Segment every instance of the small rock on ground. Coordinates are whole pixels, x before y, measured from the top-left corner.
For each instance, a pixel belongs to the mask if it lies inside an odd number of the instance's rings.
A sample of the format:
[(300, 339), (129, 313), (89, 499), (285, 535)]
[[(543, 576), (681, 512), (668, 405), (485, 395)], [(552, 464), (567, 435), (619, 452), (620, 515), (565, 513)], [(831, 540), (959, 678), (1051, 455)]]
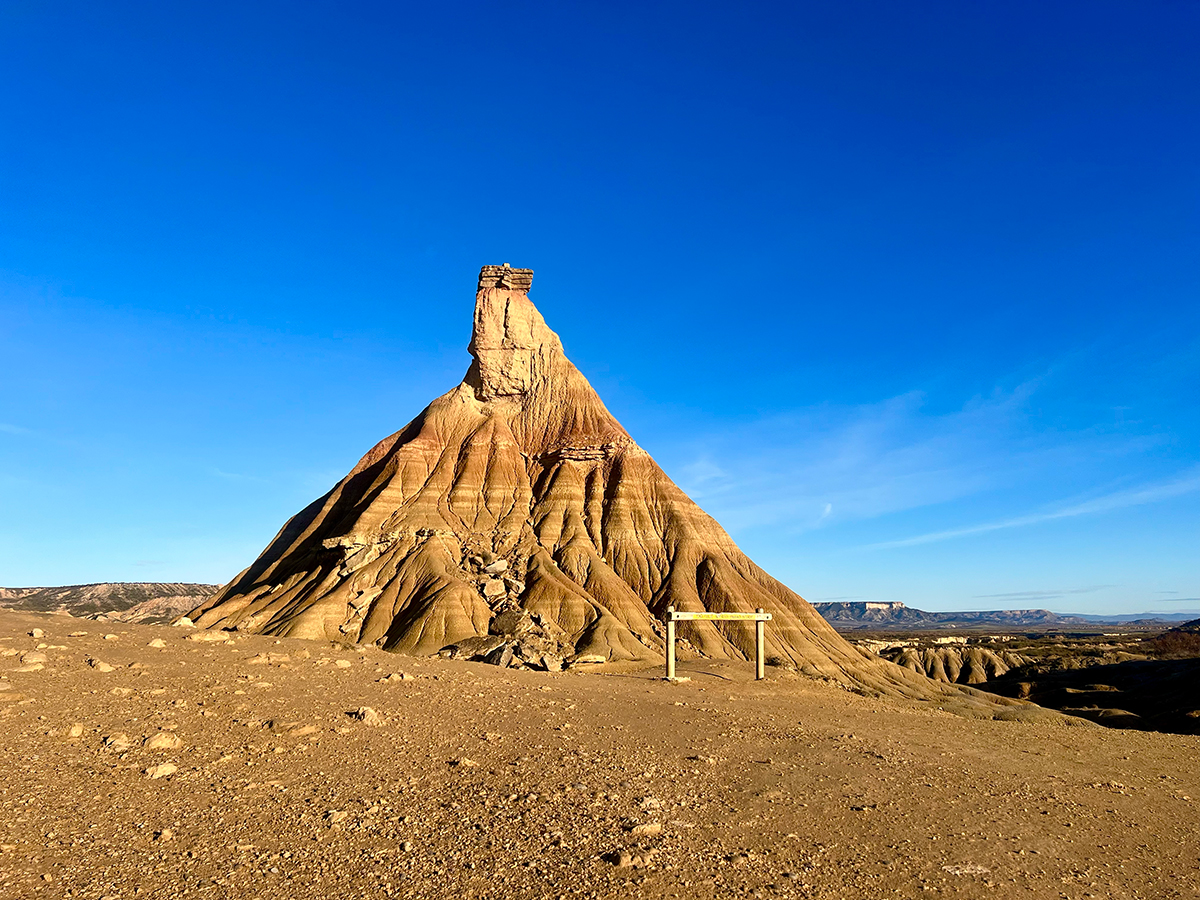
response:
[(366, 706), (361, 706), (349, 714), (361, 722), (365, 725), (374, 727), (383, 724), (383, 717), (373, 708)]

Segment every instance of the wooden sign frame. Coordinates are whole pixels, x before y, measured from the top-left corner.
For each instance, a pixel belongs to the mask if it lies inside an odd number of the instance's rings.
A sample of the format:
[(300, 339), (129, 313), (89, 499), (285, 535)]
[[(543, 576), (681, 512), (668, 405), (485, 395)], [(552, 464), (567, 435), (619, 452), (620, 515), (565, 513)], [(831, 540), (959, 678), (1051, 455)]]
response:
[(666, 609), (666, 679), (671, 680), (676, 678), (676, 656), (675, 651), (676, 629), (675, 623), (679, 621), (754, 621), (756, 636), (756, 680), (765, 679), (765, 622), (771, 620), (772, 616), (761, 608), (752, 613), (729, 612), (723, 613), (702, 611), (696, 612), (677, 611), (671, 606)]

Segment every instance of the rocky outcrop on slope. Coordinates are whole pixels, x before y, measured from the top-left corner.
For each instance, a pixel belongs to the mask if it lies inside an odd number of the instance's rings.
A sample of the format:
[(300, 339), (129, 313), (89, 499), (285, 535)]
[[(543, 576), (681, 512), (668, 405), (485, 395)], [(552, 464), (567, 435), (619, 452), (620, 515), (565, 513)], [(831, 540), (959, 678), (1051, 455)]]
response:
[(1159, 657), (1184, 659), (1200, 657), (1200, 619), (1194, 619), (1183, 623), (1146, 642), (1140, 649)]
[[(190, 613), (201, 627), (365, 643), (408, 654), (494, 654), (496, 622), (516, 611), (528, 616), (540, 632), (506, 641), (499, 660), (566, 656), (569, 661), (659, 661), (663, 650), (662, 618), (668, 606), (687, 611), (768, 611), (774, 616), (767, 632), (767, 654), (781, 664), (865, 690), (928, 699), (951, 699), (989, 714), (996, 708), (984, 695), (955, 692), (850, 647), (804, 600), (752, 563), (720, 526), (679, 489), (609, 413), (527, 296), (533, 271), (487, 265), (480, 274), (469, 350), (473, 359), (461, 384), (435, 400), (409, 424), (371, 449), (339, 484), (289, 521), (258, 559), (213, 598)], [(680, 624), (681, 654), (746, 660), (754, 653), (754, 629), (748, 622), (697, 621)]]
[(182, 583), (99, 583), (53, 587), (0, 588), (0, 607), (32, 612), (58, 612), (84, 618), (150, 624), (165, 624), (213, 596), (220, 589), (218, 585)]

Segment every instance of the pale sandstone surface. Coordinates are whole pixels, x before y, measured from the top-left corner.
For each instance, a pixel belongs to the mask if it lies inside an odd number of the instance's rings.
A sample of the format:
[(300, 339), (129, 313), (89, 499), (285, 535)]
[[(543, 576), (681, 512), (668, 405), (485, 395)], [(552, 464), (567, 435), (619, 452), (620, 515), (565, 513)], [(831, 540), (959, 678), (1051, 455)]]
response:
[[(0, 622), (0, 897), (426, 898), (792, 897), (843, 900), (894, 898), (1192, 898), (1200, 888), (1200, 738), (962, 718), (937, 710), (937, 702), (881, 701), (775, 668), (758, 684), (745, 662), (694, 660), (680, 666), (689, 683), (669, 684), (651, 674), (534, 673), (466, 662), (401, 657), (374, 649), (236, 633), (230, 641), (188, 641), (185, 629), (121, 624), (105, 634), (68, 618), (1, 612)], [(44, 654), (41, 670), (20, 672), (27, 653)], [(103, 673), (86, 662), (100, 656), (113, 668)]]
[[(939, 684), (852, 648), (802, 598), (753, 564), (714, 520), (680, 490), (610, 414), (528, 297), (532, 271), (488, 265), (480, 274), (470, 349), (473, 359), (461, 384), (432, 402), (415, 420), (370, 450), (344, 480), (288, 522), (258, 560), (189, 616), (202, 627), (369, 644), (407, 654), (428, 655), (454, 644), (486, 638), (497, 616), (518, 606), (538, 619), (540, 649), (557, 656), (649, 665), (662, 660), (664, 611), (767, 611), (774, 617), (767, 631), (767, 655), (813, 677), (823, 677), (889, 696), (940, 697), (973, 715), (1049, 715), (1027, 705)], [(680, 624), (681, 658), (747, 659), (755, 652), (752, 623), (692, 621)], [(511, 648), (497, 651), (500, 662), (512, 662)]]

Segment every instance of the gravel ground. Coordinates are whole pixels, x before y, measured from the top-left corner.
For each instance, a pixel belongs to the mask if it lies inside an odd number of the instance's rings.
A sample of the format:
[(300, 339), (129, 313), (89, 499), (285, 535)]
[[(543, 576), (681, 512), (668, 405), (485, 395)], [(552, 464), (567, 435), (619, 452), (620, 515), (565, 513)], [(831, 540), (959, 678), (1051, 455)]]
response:
[(689, 663), (680, 672), (692, 680), (666, 684), (657, 670), (538, 673), (262, 636), (206, 641), (202, 632), (0, 611), (0, 897), (418, 898), (735, 897), (1193, 898), (1200, 892), (1200, 737), (966, 719), (923, 705), (878, 701), (776, 669), (760, 684), (746, 665)]

